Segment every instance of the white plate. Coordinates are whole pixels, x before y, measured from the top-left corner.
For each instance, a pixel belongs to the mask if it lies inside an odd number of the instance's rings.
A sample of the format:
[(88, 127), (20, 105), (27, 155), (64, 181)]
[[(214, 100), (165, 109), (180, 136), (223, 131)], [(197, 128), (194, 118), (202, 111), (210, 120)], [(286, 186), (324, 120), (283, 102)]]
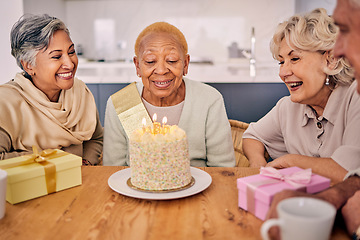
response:
[(108, 184), (111, 189), (123, 195), (127, 196), (141, 199), (156, 200), (165, 200), (182, 198), (194, 195), (204, 190), (210, 186), (212, 179), (210, 175), (206, 172), (198, 168), (190, 167), (191, 173), (195, 180), (194, 185), (186, 189), (173, 192), (159, 193), (144, 192), (133, 189), (127, 185), (127, 181), (131, 175), (131, 169), (127, 168), (119, 171), (111, 175), (108, 180)]

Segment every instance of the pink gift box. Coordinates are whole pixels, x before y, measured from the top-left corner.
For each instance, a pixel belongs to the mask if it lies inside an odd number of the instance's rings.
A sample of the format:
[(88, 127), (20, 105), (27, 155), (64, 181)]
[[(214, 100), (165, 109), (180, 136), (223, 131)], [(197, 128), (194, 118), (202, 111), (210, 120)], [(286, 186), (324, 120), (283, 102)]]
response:
[[(237, 187), (239, 191), (239, 195), (238, 202), (239, 207), (254, 214), (257, 217), (264, 220), (269, 209), (273, 196), (277, 193), (283, 190), (288, 189), (302, 191), (310, 193), (314, 193), (319, 192), (326, 189), (330, 187), (330, 179), (315, 174), (311, 174), (311, 178), (310, 182), (302, 187), (295, 187), (286, 182), (269, 177), (258, 174), (259, 175), (254, 175), (237, 179)], [(303, 171), (303, 169), (296, 167), (291, 167), (279, 170), (278, 170), (281, 174), (286, 175), (290, 175), (296, 172)], [(269, 181), (269, 183), (262, 185), (265, 181)]]

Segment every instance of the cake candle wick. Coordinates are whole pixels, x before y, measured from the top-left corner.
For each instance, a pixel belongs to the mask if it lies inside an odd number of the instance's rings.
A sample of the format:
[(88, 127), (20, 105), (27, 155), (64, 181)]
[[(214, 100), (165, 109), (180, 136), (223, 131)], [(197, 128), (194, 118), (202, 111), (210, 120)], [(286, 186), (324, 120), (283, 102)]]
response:
[(167, 132), (167, 126), (166, 125), (167, 121), (167, 117), (165, 117), (167, 116), (163, 117), (162, 122), (162, 129), (161, 130), (162, 134), (166, 134)]
[(142, 125), (143, 133), (147, 132), (146, 131), (146, 118), (143, 118), (142, 121)]
[(153, 129), (152, 133), (155, 135), (161, 132), (161, 124), (158, 122), (156, 122), (157, 118), (157, 114), (155, 113), (154, 113), (153, 118)]

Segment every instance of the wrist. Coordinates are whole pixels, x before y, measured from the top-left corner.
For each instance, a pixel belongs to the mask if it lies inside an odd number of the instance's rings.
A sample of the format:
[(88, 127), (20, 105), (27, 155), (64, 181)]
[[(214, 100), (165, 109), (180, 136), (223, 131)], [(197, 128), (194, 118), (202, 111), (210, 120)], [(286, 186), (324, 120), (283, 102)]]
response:
[(338, 190), (334, 188), (330, 188), (328, 189), (323, 191), (316, 194), (315, 195), (316, 197), (320, 199), (328, 202), (333, 205), (334, 205), (337, 210), (341, 208), (346, 201), (346, 198), (337, 191)]

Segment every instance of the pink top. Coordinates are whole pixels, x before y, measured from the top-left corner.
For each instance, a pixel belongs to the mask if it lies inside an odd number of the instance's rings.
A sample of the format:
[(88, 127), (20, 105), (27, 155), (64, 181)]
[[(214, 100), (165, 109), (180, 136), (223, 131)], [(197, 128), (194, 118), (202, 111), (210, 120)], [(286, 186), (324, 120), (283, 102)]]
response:
[(280, 99), (274, 108), (256, 123), (251, 123), (243, 135), (243, 138), (251, 138), (261, 141), (265, 146), (272, 159), (275, 159), (286, 154), (297, 154), (316, 157), (330, 157), (344, 168), (348, 170), (353, 170), (360, 167), (360, 97), (356, 90), (357, 84), (355, 80), (350, 87), (346, 86), (339, 86), (333, 91), (328, 100), (322, 116), (317, 119), (315, 114), (311, 108), (307, 105), (292, 102), (289, 95)]

